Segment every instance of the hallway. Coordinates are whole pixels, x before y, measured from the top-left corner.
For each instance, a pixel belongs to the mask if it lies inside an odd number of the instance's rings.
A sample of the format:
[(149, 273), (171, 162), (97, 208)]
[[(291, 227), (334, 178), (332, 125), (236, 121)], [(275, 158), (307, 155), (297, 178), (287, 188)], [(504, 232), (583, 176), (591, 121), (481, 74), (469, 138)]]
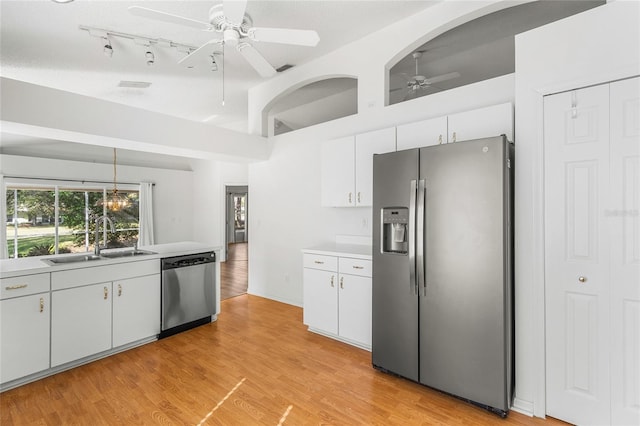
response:
[(229, 244), (229, 249), (226, 262), (220, 262), (220, 273), (221, 281), (220, 286), (221, 292), (220, 299), (223, 300), (247, 293), (248, 281), (248, 243), (235, 243)]

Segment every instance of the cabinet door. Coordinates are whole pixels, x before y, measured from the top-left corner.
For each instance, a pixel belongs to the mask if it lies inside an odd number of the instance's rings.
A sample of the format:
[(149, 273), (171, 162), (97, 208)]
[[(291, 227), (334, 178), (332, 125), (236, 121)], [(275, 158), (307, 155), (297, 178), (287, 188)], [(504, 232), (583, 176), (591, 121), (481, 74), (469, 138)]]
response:
[(110, 282), (52, 292), (51, 347), (51, 367), (56, 366), (110, 349), (111, 345), (111, 321), (112, 307), (111, 292), (112, 284)]
[(338, 334), (338, 304), (337, 281), (337, 273), (335, 272), (304, 268), (303, 277), (304, 285), (303, 308), (303, 317), (304, 323), (310, 327), (330, 333), (334, 334)]
[(355, 136), (355, 205), (360, 206), (372, 206), (373, 182), (373, 155), (391, 152), (396, 150), (395, 127), (362, 134)]
[(448, 143), (496, 136), (506, 134), (508, 141), (513, 141), (513, 107), (511, 103), (507, 103), (455, 114), (448, 115)]
[(372, 299), (372, 282), (370, 277), (357, 276), (353, 275), (340, 275), (339, 282), (339, 335), (347, 339), (358, 342), (368, 347), (371, 347)]
[(355, 153), (354, 136), (347, 137), (324, 142), (321, 151), (321, 202), (322, 206), (335, 207), (342, 207), (355, 206), (354, 186), (355, 176), (355, 164), (354, 159)]
[(396, 135), (397, 141), (397, 151), (435, 145), (447, 142), (447, 117), (443, 116), (435, 118), (398, 126)]
[(156, 335), (160, 333), (160, 274), (146, 276), (116, 281), (113, 282), (113, 347), (119, 346)]
[(49, 368), (50, 320), (50, 293), (44, 293), (0, 301), (0, 384), (41, 371)]

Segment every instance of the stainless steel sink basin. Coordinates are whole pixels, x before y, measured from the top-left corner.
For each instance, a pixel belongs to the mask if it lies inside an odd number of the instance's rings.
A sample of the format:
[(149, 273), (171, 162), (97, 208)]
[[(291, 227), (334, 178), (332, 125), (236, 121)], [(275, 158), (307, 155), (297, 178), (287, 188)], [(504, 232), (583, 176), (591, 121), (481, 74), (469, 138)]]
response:
[(99, 256), (106, 258), (110, 258), (110, 259), (114, 258), (131, 257), (147, 255), (156, 254), (155, 252), (144, 250), (125, 250), (123, 251), (119, 251), (103, 253)]
[(59, 264), (63, 264), (83, 262), (99, 260), (103, 258), (92, 254), (83, 254), (85, 255), (67, 256), (47, 259), (44, 261), (54, 265)]
[(156, 254), (155, 252), (144, 250), (121, 250), (123, 251), (118, 251), (102, 253), (100, 255), (90, 254), (86, 254), (70, 256), (64, 256), (46, 259), (47, 260), (43, 260), (51, 265), (67, 264), (110, 259), (132, 257)]

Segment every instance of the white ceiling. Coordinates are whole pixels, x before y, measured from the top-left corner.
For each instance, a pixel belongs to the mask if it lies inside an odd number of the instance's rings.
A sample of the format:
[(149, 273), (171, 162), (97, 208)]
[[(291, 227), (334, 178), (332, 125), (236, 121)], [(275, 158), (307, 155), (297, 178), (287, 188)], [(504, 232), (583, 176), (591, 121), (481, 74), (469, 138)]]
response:
[[(155, 65), (146, 66), (145, 47), (127, 39), (111, 38), (114, 53), (111, 59), (102, 53), (104, 40), (79, 29), (81, 25), (163, 39), (198, 47), (213, 38), (220, 38), (219, 34), (133, 16), (126, 10), (133, 4), (207, 22), (209, 9), (222, 0), (206, 1), (163, 1), (77, 0), (63, 5), (48, 0), (2, 0), (0, 4), (0, 72), (2, 76), (197, 121), (209, 120), (210, 124), (247, 132), (247, 90), (264, 81), (233, 48), (227, 48), (224, 64), (224, 107), (223, 101), (222, 66), (213, 72), (205, 62), (190, 70), (176, 63), (186, 54), (170, 47), (155, 47)], [(312, 29), (318, 32), (321, 41), (315, 48), (280, 44), (251, 42), (276, 69), (285, 64), (300, 65), (436, 3), (432, 0), (360, 1), (322, 1), (316, 0), (294, 1), (250, 0), (246, 9), (255, 26)], [(120, 80), (144, 81), (152, 83), (148, 89), (118, 88)], [(220, 50), (220, 46), (212, 45), (212, 50)]]

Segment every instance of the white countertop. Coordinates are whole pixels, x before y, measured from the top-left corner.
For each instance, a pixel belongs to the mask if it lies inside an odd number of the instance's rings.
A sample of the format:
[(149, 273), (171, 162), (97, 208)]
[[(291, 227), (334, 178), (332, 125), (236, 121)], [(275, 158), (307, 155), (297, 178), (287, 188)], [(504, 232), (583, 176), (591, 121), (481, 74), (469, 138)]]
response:
[(359, 244), (324, 243), (313, 247), (303, 249), (302, 252), (308, 254), (315, 254), (335, 256), (345, 256), (370, 260), (372, 259), (372, 246), (369, 245)]
[[(173, 243), (151, 245), (139, 247), (140, 250), (146, 250), (156, 253), (142, 256), (105, 259), (83, 262), (52, 265), (44, 261), (51, 258), (78, 255), (82, 253), (63, 254), (52, 256), (42, 256), (0, 260), (0, 278), (7, 278), (16, 276), (59, 271), (73, 269), (83, 268), (137, 261), (143, 261), (175, 256), (199, 253), (209, 251), (215, 251), (220, 250), (220, 247), (194, 242), (185, 241)], [(131, 250), (131, 248), (121, 249), (103, 250), (104, 253), (126, 250)]]

